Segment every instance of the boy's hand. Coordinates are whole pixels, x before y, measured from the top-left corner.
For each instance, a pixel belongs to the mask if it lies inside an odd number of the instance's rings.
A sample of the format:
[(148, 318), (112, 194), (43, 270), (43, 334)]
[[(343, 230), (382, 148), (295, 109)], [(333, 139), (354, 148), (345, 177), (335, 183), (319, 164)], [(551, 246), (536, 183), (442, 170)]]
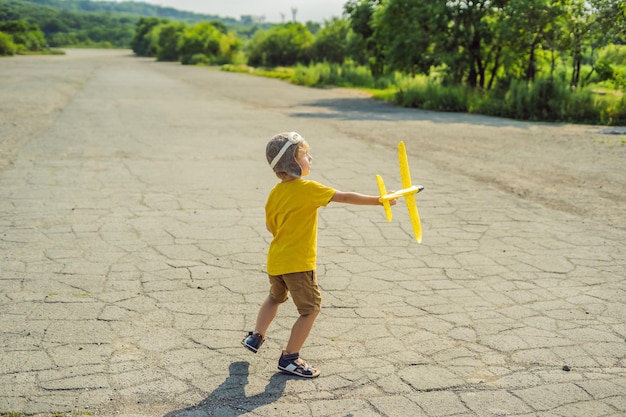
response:
[[(388, 201), (390, 205), (391, 206), (392, 206), (396, 205), (397, 201), (397, 198), (393, 198), (395, 199), (388, 200)], [(387, 193), (391, 194), (395, 192), (395, 191), (396, 190), (392, 190)], [(382, 206), (382, 203), (381, 204)]]

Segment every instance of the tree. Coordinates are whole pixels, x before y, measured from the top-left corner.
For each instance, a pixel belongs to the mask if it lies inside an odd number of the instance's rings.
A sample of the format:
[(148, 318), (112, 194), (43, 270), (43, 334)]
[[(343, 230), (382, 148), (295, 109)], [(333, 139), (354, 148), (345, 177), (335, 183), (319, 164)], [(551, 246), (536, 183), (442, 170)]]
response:
[(577, 17), (575, 26), (578, 35), (573, 43), (573, 68), (570, 87), (577, 87), (581, 85), (581, 63), (584, 58), (585, 52), (588, 52), (588, 58), (592, 68), (582, 83), (583, 84), (588, 80), (596, 69), (595, 51), (609, 44), (613, 39), (626, 34), (626, 7), (623, 1), (613, 0), (590, 0), (573, 8)]
[(57, 17), (51, 17), (49, 20), (45, 20), (41, 26), (42, 31), (48, 36), (56, 33), (69, 31), (69, 27), (61, 20)]
[(518, 5), (517, 11), (510, 13), (510, 16), (516, 16), (523, 15), (524, 19), (520, 23), (519, 27), (521, 36), (517, 37), (521, 42), (522, 47), (526, 49), (526, 53), (521, 55), (526, 57), (527, 62), (524, 76), (526, 81), (534, 81), (537, 71), (537, 50), (550, 38), (549, 34), (552, 32), (558, 16), (561, 12), (559, 1), (534, 0), (516, 0), (509, 2)]
[(178, 61), (180, 57), (179, 45), (181, 36), (185, 29), (185, 24), (177, 22), (171, 22), (169, 23), (161, 24), (158, 31), (157, 50), (157, 60), (162, 61)]
[(136, 24), (134, 36), (131, 41), (131, 47), (134, 53), (139, 56), (156, 56), (157, 51), (155, 46), (158, 46), (154, 43), (150, 33), (156, 26), (170, 22), (165, 19), (156, 18), (150, 17), (152, 18), (140, 18)]
[(214, 59), (214, 64), (223, 64), (232, 63), (235, 61), (238, 54), (241, 50), (242, 46), (242, 41), (234, 32), (230, 31), (227, 33), (222, 35), (220, 39), (220, 49), (219, 56)]
[[(352, 36), (349, 35), (348, 50), (351, 52), (351, 56), (358, 62), (364, 64), (369, 64), (372, 74), (379, 75), (383, 74), (384, 64), (383, 47), (377, 41), (374, 36), (375, 31), (374, 16), (375, 11), (381, 6), (384, 0), (349, 0), (344, 6), (344, 14), (348, 17), (352, 31)], [(358, 52), (362, 50), (363, 56)]]
[(202, 22), (186, 28), (182, 34), (178, 45), (180, 53), (181, 61), (184, 64), (206, 63), (209, 64), (222, 64), (230, 62), (234, 53), (241, 47), (241, 42), (236, 36), (230, 33), (224, 33), (221, 29), (208, 22)]
[(447, 46), (448, 55), (445, 60), (449, 68), (459, 68), (460, 70), (455, 78), (462, 77), (469, 86), (483, 88), (486, 80), (486, 70), (489, 64), (486, 57), (495, 55), (490, 53), (492, 46), (490, 41), (494, 38), (489, 18), (504, 1), (480, 0), (475, 1), (467, 0), (446, 1), (449, 15), (451, 20), (449, 30), (451, 42)]
[(17, 49), (12, 37), (10, 34), (0, 31), (0, 56), (5, 55), (13, 55), (16, 53)]
[(299, 23), (290, 23), (278, 25), (266, 31), (258, 31), (251, 40), (248, 46), (248, 64), (254, 66), (265, 66), (269, 67), (282, 66), (290, 66), (299, 63), (308, 63), (310, 60), (310, 50), (313, 44), (314, 38), (312, 34), (308, 31), (307, 27)]
[(43, 33), (36, 24), (30, 24), (24, 20), (11, 20), (13, 21), (0, 22), (0, 31), (12, 35), (12, 41), (15, 45), (18, 53), (21, 49), (28, 51), (39, 51), (45, 49), (47, 44), (45, 37)]
[(334, 18), (325, 22), (324, 27), (318, 31), (312, 49), (312, 59), (318, 62), (343, 63), (347, 57), (347, 38), (350, 30), (349, 23), (344, 19)]
[(441, 63), (441, 50), (437, 50), (436, 46), (442, 44), (443, 39), (437, 39), (446, 27), (445, 0), (425, 1), (388, 0), (375, 14), (375, 29), (372, 37), (376, 45), (381, 45), (385, 62), (391, 70), (398, 70), (414, 74), (419, 73), (428, 74), (432, 66)]

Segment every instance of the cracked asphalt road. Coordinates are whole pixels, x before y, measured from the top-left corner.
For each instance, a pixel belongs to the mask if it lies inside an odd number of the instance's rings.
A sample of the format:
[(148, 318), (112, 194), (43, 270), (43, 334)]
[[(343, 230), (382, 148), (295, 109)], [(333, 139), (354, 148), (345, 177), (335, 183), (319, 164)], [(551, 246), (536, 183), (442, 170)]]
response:
[[(93, 414), (99, 416), (458, 416), (623, 416), (626, 412), (626, 286), (625, 148), (621, 137), (601, 127), (524, 123), (471, 115), (445, 114), (396, 108), (346, 89), (308, 89), (268, 79), (135, 58), (127, 51), (70, 50), (66, 56), (2, 58), (0, 67), (0, 412)], [(390, 188), (399, 186), (395, 145), (405, 140), (414, 181), (427, 187), (417, 196), (424, 230), (423, 244), (415, 244), (402, 201), (394, 209), (394, 222), (387, 224), (381, 208), (332, 205), (320, 211), (319, 274), (324, 299), (322, 312), (302, 354), (324, 373), (316, 380), (300, 380), (277, 373), (275, 362), (297, 314), (291, 302), (282, 307), (261, 351), (255, 356), (239, 345), (268, 289), (263, 265), (270, 237), (265, 229), (263, 208), (267, 193), (276, 180), (264, 159), (265, 143), (275, 132), (297, 130), (310, 141), (314, 158), (311, 178), (346, 191), (376, 193), (375, 174), (381, 174)]]

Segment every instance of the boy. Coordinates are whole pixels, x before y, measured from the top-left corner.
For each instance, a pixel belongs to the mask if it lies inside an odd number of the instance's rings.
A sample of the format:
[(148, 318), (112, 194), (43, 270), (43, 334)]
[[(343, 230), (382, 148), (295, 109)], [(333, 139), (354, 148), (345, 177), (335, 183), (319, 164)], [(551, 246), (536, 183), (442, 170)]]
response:
[(309, 174), (312, 162), (308, 143), (296, 132), (276, 134), (266, 145), (266, 156), (270, 166), (281, 181), (271, 190), (265, 207), (267, 228), (273, 236), (268, 253), (267, 268), (270, 284), (270, 292), (259, 310), (255, 328), (241, 343), (255, 354), (264, 342), (266, 332), (277, 313), (279, 305), (287, 300), (290, 292), (300, 315), (292, 327), (290, 338), (279, 359), (278, 369), (284, 372), (307, 378), (319, 377), (320, 370), (312, 367), (299, 357), (299, 353), (321, 309), (321, 296), (316, 275), (317, 223), (317, 210), (332, 201), (336, 202), (361, 205), (380, 205), (378, 196), (338, 191), (314, 181), (308, 181), (301, 178)]

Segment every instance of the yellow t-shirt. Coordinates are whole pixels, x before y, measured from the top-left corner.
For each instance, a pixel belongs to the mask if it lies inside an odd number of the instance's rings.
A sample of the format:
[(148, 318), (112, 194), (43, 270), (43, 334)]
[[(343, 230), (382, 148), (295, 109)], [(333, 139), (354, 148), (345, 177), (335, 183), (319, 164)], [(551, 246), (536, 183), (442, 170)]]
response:
[(278, 183), (270, 192), (265, 208), (267, 225), (273, 237), (268, 253), (267, 264), (268, 275), (276, 275), (307, 271), (316, 269), (318, 208), (326, 206), (337, 191), (314, 181), (299, 178), (291, 181)]

